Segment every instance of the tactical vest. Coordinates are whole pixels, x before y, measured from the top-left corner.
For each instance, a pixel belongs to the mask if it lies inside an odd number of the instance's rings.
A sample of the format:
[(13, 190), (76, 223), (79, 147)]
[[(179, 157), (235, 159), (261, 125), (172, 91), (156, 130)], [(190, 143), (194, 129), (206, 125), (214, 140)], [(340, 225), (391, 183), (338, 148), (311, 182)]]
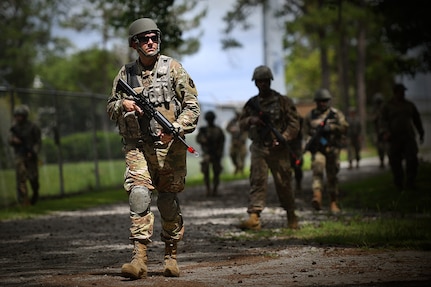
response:
[[(322, 122), (329, 112), (331, 110), (334, 112), (332, 116), (328, 119), (327, 124), (335, 124), (340, 125), (338, 111), (331, 107), (330, 107), (323, 113), (317, 109), (313, 109), (311, 112), (310, 117), (311, 121), (315, 121)], [(341, 144), (341, 139), (342, 135), (340, 133), (333, 131), (329, 132), (324, 132), (322, 136), (325, 138), (325, 145), (318, 148), (322, 150), (323, 150), (327, 147), (340, 147), (342, 143)], [(313, 127), (314, 131), (318, 127)]]
[[(142, 96), (147, 97), (151, 104), (171, 122), (171, 123), (175, 121), (181, 111), (181, 105), (173, 89), (170, 79), (170, 66), (173, 58), (171, 58), (160, 54), (154, 74), (143, 77), (139, 70), (138, 65), (136, 61), (126, 64), (125, 69), (127, 83)], [(149, 130), (150, 135), (156, 135), (161, 126), (152, 119), (148, 121), (146, 118), (140, 118), (137, 126), (139, 130), (132, 124), (133, 119), (126, 119), (127, 125), (130, 129), (127, 133), (129, 138), (138, 138), (145, 137), (145, 130)]]
[[(285, 124), (283, 122), (284, 118), (282, 117), (288, 112), (283, 110), (283, 106), (281, 103), (281, 99), (282, 95), (276, 92), (275, 91), (275, 97), (271, 101), (266, 103), (262, 106), (259, 102), (259, 97), (255, 96), (248, 101), (247, 105), (251, 108), (253, 115), (262, 116), (259, 114), (265, 114), (271, 120), (272, 126), (280, 132), (286, 128)], [(250, 139), (254, 142), (258, 143), (265, 146), (271, 146), (275, 137), (271, 131), (270, 127), (266, 126), (254, 126), (250, 127), (248, 135)]]

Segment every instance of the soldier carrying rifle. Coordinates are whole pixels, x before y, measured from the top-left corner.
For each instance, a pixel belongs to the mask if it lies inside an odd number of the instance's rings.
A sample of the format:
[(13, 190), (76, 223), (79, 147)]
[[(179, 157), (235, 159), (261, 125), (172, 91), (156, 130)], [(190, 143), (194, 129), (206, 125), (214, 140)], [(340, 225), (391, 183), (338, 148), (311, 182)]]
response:
[(312, 188), (313, 192), (312, 205), (316, 210), (321, 210), (322, 206), (322, 194), (324, 187), (323, 177), (326, 169), (327, 184), (326, 188), (330, 196), (330, 211), (334, 213), (340, 212), (337, 202), (338, 200), (338, 179), (337, 175), (340, 169), (340, 164), (339, 159), (342, 142), (342, 136), (347, 133), (348, 124), (343, 113), (337, 109), (331, 107), (330, 102), (332, 97), (328, 90), (321, 89), (315, 92), (314, 100), (316, 104), (316, 108), (312, 109), (306, 116), (304, 120), (304, 135), (309, 137), (305, 148), (305, 152), (310, 151), (312, 160)]
[[(15, 155), (16, 185), (17, 183), (17, 197), (18, 203), (24, 206), (33, 205), (37, 202), (39, 195), (38, 161), (38, 153), (41, 147), (41, 131), (39, 127), (28, 119), (29, 113), (29, 108), (25, 105), (15, 107), (14, 112), (14, 122), (10, 129), (9, 144), (13, 147)], [(31, 199), (28, 198), (27, 180), (29, 181), (33, 192)]]
[(244, 107), (240, 117), (240, 123), (241, 129), (246, 130), (252, 142), (250, 147), (251, 159), (249, 205), (247, 209), (249, 219), (241, 223), (239, 227), (243, 229), (261, 230), (260, 214), (266, 205), (268, 170), (273, 174), (276, 190), (281, 206), (287, 213), (287, 226), (292, 229), (298, 229), (298, 222), (295, 210), (294, 192), (291, 183), (291, 168), (290, 163), (291, 151), (287, 143), (297, 137), (299, 129), (299, 116), (291, 99), (278, 93), (270, 88), (273, 77), (271, 70), (266, 66), (259, 66), (254, 71), (252, 78), (259, 91), (258, 95), (250, 98)]

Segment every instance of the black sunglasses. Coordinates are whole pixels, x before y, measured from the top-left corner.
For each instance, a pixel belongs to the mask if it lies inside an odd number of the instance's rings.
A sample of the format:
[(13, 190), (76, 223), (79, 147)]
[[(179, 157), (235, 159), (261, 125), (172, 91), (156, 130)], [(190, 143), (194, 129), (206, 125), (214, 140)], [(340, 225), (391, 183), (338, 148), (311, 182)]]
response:
[(147, 44), (149, 42), (150, 38), (152, 42), (157, 43), (158, 41), (158, 35), (155, 35), (151, 36), (141, 36), (137, 37), (138, 41), (141, 43)]

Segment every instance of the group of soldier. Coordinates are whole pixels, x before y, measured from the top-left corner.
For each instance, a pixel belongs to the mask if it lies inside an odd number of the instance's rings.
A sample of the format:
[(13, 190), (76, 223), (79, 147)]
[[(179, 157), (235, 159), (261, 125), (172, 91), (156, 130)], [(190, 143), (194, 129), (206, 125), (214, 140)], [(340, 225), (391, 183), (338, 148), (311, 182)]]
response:
[[(134, 279), (145, 278), (147, 274), (147, 245), (152, 242), (154, 215), (150, 207), (153, 193), (157, 194), (157, 207), (160, 213), (162, 231), (160, 237), (165, 244), (163, 276), (177, 277), (180, 273), (177, 261), (177, 244), (182, 238), (185, 230), (178, 194), (184, 190), (187, 171), (186, 152), (196, 153), (185, 141), (185, 135), (195, 131), (201, 113), (197, 90), (193, 81), (181, 64), (173, 58), (160, 54), (161, 32), (156, 23), (150, 18), (140, 18), (129, 26), (128, 45), (139, 54), (136, 60), (121, 67), (113, 82), (112, 92), (107, 102), (107, 112), (111, 120), (115, 121), (122, 139), (125, 158), (124, 188), (129, 199), (130, 219), (129, 237), (134, 247), (131, 261), (120, 268), (122, 276)], [(246, 141), (244, 134), (251, 140), (250, 150), (250, 186), (247, 211), (249, 218), (239, 224), (240, 228), (258, 230), (262, 227), (260, 216), (266, 205), (267, 185), (269, 170), (272, 174), (281, 207), (286, 211), (288, 228), (295, 229), (299, 227), (298, 218), (295, 212), (295, 199), (292, 178), (292, 168), (295, 172), (296, 187), (300, 188), (302, 176), (302, 153), (309, 150), (312, 160), (312, 206), (317, 210), (322, 209), (322, 193), (326, 189), (330, 199), (330, 212), (340, 213), (338, 202), (338, 178), (341, 143), (349, 129), (349, 124), (341, 111), (331, 106), (332, 97), (328, 90), (320, 89), (314, 94), (315, 107), (302, 120), (292, 100), (271, 88), (272, 73), (268, 66), (259, 66), (253, 72), (252, 79), (259, 93), (248, 100), (233, 122), (228, 124), (227, 130), (232, 133), (232, 147), (230, 154), (236, 167), (235, 173), (243, 172), (245, 149), (242, 144)], [(394, 98), (383, 109), (379, 121), (382, 138), (390, 143), (389, 157), (396, 187), (403, 188), (402, 154), (406, 156), (407, 168), (407, 185), (412, 186), (417, 172), (417, 147), (410, 121), (414, 122), (423, 142), (424, 133), (418, 112), (413, 104), (404, 99), (404, 86), (396, 85)], [(19, 201), (26, 201), (25, 181), (29, 178), (34, 191), (31, 203), (36, 203), (39, 186), (34, 164), (40, 145), (40, 130), (28, 120), (28, 109), (15, 111), (15, 122), (11, 130), (10, 144), (14, 147), (17, 155), (17, 176)], [(215, 125), (215, 113), (208, 112), (204, 115), (208, 125), (199, 129), (197, 140), (202, 145), (203, 155), (202, 169), (208, 195), (216, 195), (222, 166), (212, 159), (221, 157), (225, 138), (222, 130)], [(213, 164), (213, 173), (218, 177), (211, 188), (209, 178), (209, 166)], [(128, 84), (133, 93), (128, 93), (118, 86), (124, 83)], [(306, 146), (302, 146), (303, 137), (308, 140)], [(327, 180), (324, 184), (324, 172)]]

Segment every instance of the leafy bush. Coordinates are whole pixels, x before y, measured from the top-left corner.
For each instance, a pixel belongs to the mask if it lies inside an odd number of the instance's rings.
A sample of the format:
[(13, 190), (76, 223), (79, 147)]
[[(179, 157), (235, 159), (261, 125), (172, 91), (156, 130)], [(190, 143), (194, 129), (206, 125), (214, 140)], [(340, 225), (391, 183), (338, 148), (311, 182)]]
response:
[[(123, 157), (121, 138), (118, 133), (112, 132), (96, 132), (96, 140), (94, 141), (92, 132), (85, 132), (83, 133), (78, 133), (66, 136), (61, 138), (61, 148), (63, 161), (68, 162), (93, 161), (94, 157), (94, 142), (96, 142), (98, 159), (103, 160), (122, 159)], [(41, 156), (46, 163), (54, 163), (58, 161), (59, 155), (59, 150), (52, 138), (47, 138), (43, 140), (42, 151)]]

